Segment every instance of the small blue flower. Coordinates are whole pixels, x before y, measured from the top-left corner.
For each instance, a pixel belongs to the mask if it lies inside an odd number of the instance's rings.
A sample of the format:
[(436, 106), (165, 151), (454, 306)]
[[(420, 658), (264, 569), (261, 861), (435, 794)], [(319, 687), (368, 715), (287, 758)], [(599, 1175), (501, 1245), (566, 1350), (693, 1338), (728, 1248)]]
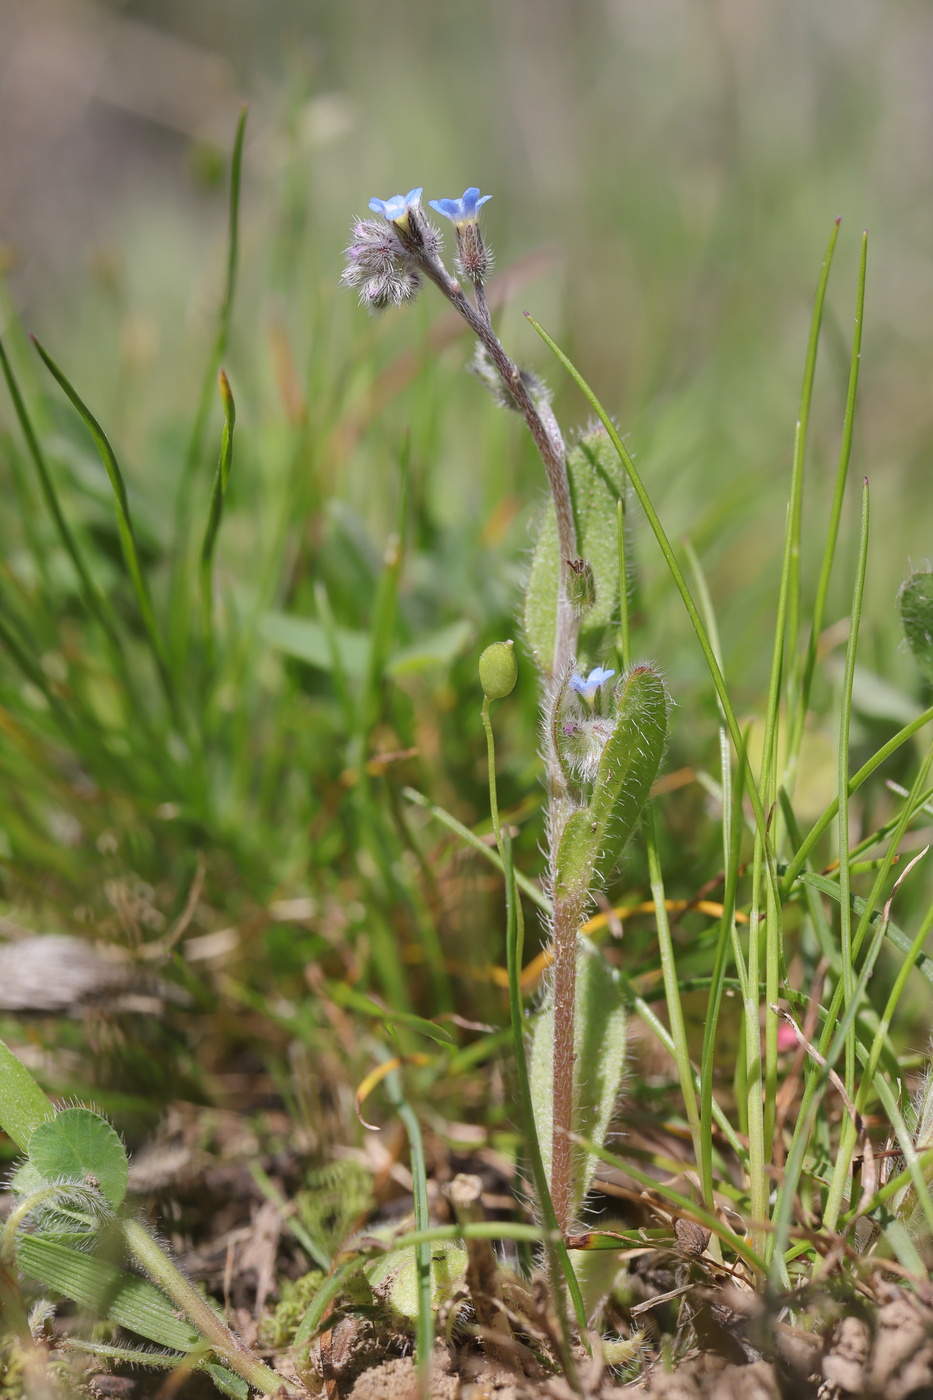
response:
[(576, 673), (572, 675), (569, 686), (585, 700), (591, 703), (601, 685), (615, 675), (615, 670), (607, 670), (597, 666), (591, 670), (588, 677), (584, 678)]
[(480, 197), (480, 190), (476, 187), (469, 187), (460, 199), (445, 199), (429, 201), (431, 207), (457, 225), (476, 222), (478, 208), (493, 196), (488, 195)]
[(370, 199), (369, 207), (373, 212), (381, 214), (392, 223), (405, 219), (411, 209), (419, 204), (423, 186), (412, 190), (405, 196), (395, 195), (386, 201), (375, 198)]

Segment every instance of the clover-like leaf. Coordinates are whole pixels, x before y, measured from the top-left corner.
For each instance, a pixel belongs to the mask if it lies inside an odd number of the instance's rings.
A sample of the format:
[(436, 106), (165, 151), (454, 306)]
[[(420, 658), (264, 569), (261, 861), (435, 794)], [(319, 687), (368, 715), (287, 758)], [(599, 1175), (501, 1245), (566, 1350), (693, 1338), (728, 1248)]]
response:
[(34, 1130), (29, 1141), (29, 1163), (47, 1182), (70, 1181), (94, 1184), (111, 1207), (117, 1210), (125, 1196), (128, 1179), (128, 1163), (126, 1151), (116, 1131), (100, 1114), (86, 1108), (74, 1107), (63, 1110)]

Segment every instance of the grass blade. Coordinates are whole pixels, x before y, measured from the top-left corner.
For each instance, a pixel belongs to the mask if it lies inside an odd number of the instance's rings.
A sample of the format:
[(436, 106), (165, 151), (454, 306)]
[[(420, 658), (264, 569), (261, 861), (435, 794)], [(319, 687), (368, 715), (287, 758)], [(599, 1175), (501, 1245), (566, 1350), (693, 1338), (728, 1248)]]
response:
[(108, 475), (115, 501), (118, 531), (125, 564), (135, 593), (140, 614), (166, 695), (175, 715), (179, 717), (177, 700), (164, 644), (156, 619), (147, 585), (142, 571), (124, 479), (113, 449), (101, 426), (63, 372), (37, 339), (33, 336), (33, 342), (42, 360), (79, 414), (91, 435)]
[(788, 752), (795, 762), (798, 754), (816, 666), (819, 638), (822, 631), (830, 579), (838, 536), (852, 444), (859, 375), (867, 263), (867, 232), (862, 240), (850, 371), (840, 453), (828, 532), (814, 603), (808, 648)]
[[(430, 1223), (427, 1184), (427, 1175), (421, 1131), (417, 1117), (405, 1098), (397, 1072), (393, 1071), (386, 1078), (386, 1091), (405, 1127), (409, 1142), (414, 1199), (415, 1228), (420, 1231), (427, 1231)], [(419, 1375), (426, 1387), (430, 1372), (434, 1339), (434, 1323), (430, 1243), (422, 1241), (414, 1245), (417, 1269), (419, 1304), (416, 1335), (416, 1353)]]
[(787, 643), (791, 669), (787, 694), (792, 697), (796, 689), (796, 681), (800, 604), (800, 548), (803, 496), (802, 488), (815, 373), (827, 286), (841, 219), (836, 218), (824, 258), (815, 296), (801, 394), (792, 479), (802, 487), (792, 499), (788, 533), (794, 542), (789, 573)]
[[(838, 797), (838, 846), (840, 854), (839, 878), (840, 892), (840, 939), (842, 970), (843, 1008), (847, 1009), (853, 993), (853, 971), (850, 896), (848, 791), (849, 767), (849, 740), (854, 676), (867, 561), (869, 514), (869, 495), (867, 478), (863, 486), (857, 570), (851, 609), (840, 710), (839, 736), (837, 753), (838, 765), (837, 793)], [(855, 1057), (855, 1036), (851, 1031), (846, 1046), (845, 1084), (851, 1098), (854, 1091)]]
[(42, 493), (63, 545), (71, 560), (79, 579), (88, 610), (95, 616), (117, 650), (122, 652), (122, 643), (115, 618), (93, 580), (77, 541), (63, 513), (50, 471), (2, 341), (0, 341), (0, 362), (15, 413), (35, 467)]
[(236, 412), (235, 404), (226, 374), (222, 369), (219, 373), (219, 388), (223, 405), (224, 417), (220, 454), (213, 484), (208, 521), (201, 552), (200, 571), (202, 636), (208, 667), (212, 661), (214, 645), (213, 610), (213, 557), (231, 471), (233, 455), (233, 438)]

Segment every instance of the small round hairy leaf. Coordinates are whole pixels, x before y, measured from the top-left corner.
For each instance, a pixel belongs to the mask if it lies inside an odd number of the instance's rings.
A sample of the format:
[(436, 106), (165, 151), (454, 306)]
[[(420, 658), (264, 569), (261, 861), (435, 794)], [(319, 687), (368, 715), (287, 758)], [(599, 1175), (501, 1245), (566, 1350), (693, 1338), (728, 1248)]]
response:
[(38, 1126), (30, 1137), (28, 1152), (30, 1163), (47, 1182), (69, 1180), (95, 1186), (112, 1208), (117, 1209), (125, 1197), (128, 1178), (128, 1161), (124, 1146), (115, 1130), (101, 1115), (86, 1108), (75, 1107), (62, 1110), (52, 1119)]

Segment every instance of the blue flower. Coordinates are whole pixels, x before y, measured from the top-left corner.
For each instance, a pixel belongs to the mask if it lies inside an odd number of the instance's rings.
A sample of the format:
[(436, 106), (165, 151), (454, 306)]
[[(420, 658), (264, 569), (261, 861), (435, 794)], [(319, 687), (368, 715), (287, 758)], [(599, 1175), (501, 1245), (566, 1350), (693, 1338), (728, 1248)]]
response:
[(460, 199), (445, 199), (429, 201), (431, 207), (457, 225), (476, 222), (478, 208), (493, 196), (488, 195), (480, 197), (480, 190), (476, 187), (469, 187)]
[(601, 685), (615, 675), (615, 670), (607, 670), (600, 667), (594, 667), (585, 679), (577, 673), (573, 674), (570, 681), (570, 687), (587, 701), (591, 703)]
[(406, 219), (410, 210), (419, 204), (423, 186), (412, 190), (405, 196), (395, 195), (386, 201), (375, 198), (370, 199), (369, 207), (373, 212), (381, 214), (392, 223)]

